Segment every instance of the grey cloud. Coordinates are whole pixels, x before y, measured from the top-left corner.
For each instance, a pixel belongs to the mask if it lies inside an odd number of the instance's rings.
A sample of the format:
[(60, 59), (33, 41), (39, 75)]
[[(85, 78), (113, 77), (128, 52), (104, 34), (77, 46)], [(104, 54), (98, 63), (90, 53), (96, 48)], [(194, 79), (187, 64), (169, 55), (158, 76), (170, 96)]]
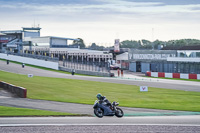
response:
[(193, 7), (195, 8), (191, 8), (191, 10), (198, 11), (200, 11), (200, 7)]
[(166, 5), (185, 5), (196, 4), (200, 4), (200, 1), (198, 0), (124, 0), (122, 1), (136, 2), (160, 2)]

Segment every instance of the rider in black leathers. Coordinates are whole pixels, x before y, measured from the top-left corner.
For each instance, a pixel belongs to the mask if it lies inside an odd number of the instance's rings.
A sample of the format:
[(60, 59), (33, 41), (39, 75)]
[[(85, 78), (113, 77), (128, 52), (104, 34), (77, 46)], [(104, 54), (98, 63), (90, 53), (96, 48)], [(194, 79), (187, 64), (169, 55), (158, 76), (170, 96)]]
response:
[(112, 110), (112, 105), (108, 99), (106, 99), (106, 97), (101, 95), (100, 93), (98, 94), (96, 95), (98, 96), (96, 96), (99, 101), (100, 105), (101, 104), (105, 102)]

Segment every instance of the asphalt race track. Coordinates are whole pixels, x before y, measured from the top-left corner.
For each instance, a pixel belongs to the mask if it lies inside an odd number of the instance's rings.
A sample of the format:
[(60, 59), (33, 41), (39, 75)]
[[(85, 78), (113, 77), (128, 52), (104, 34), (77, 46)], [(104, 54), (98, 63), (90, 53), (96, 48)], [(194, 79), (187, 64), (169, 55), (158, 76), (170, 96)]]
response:
[(1, 70), (14, 73), (23, 74), (25, 75), (32, 74), (36, 76), (52, 77), (61, 78), (75, 79), (84, 80), (94, 81), (103, 82), (116, 83), (121, 84), (125, 84), (141, 86), (155, 87), (160, 88), (173, 89), (189, 91), (193, 91), (200, 92), (200, 84), (199, 82), (187, 81), (176, 80), (162, 79), (147, 78), (143, 78), (140, 80), (128, 79), (124, 79), (105, 77), (97, 77), (85, 76), (81, 76), (75, 75), (73, 76), (69, 74), (66, 74), (55, 72), (39, 69), (31, 67), (25, 66), (25, 68), (22, 68), (21, 65), (12, 63), (11, 62), (8, 66), (5, 61), (0, 61), (0, 70)]
[(94, 117), (39, 117), (41, 118), (35, 117), (24, 117), (16, 118), (18, 117), (12, 118), (0, 118), (0, 132), (27, 133), (36, 132), (55, 133), (59, 133), (68, 132), (72, 133), (79, 132), (85, 133), (92, 132), (123, 133), (148, 132), (166, 132), (175, 133), (179, 132), (184, 133), (188, 132), (191, 133), (198, 133), (200, 130), (200, 116), (159, 116), (155, 117), (125, 117), (121, 118), (111, 117), (98, 118)]

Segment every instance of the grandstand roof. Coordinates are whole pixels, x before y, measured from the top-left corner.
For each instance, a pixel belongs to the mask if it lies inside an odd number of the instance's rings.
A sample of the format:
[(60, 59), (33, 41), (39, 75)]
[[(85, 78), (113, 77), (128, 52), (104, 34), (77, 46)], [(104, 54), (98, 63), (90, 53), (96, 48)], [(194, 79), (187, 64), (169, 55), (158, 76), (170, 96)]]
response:
[(197, 46), (184, 46), (178, 49), (179, 50), (200, 50), (200, 45), (195, 45)]
[(176, 46), (165, 47), (161, 50), (200, 50), (200, 45), (195, 45), (191, 46), (184, 46), (180, 47)]
[(0, 31), (1, 33), (8, 34), (12, 34), (15, 33), (13, 34), (18, 33), (22, 33), (22, 30), (10, 30), (6, 31)]
[(35, 38), (54, 38), (61, 39), (70, 40), (74, 40), (78, 41), (79, 39), (68, 38), (62, 37), (50, 36), (44, 36), (40, 37), (32, 37)]
[(32, 28), (28, 27), (22, 27), (23, 30), (40, 30), (42, 28), (36, 27), (30, 27)]
[(0, 33), (0, 36), (6, 35), (7, 34)]

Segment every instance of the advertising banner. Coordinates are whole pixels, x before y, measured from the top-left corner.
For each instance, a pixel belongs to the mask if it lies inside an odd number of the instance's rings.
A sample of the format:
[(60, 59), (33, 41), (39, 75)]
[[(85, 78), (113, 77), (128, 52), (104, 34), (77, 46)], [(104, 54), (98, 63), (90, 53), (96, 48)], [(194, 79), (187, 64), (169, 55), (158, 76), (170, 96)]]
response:
[(33, 76), (33, 74), (27, 74), (29, 75), (27, 76), (32, 78)]
[(114, 50), (114, 52), (120, 52), (119, 44), (120, 42), (119, 43), (120, 40), (119, 39), (115, 39)]
[(140, 91), (143, 92), (147, 92), (148, 91), (148, 87), (146, 86), (140, 86)]

